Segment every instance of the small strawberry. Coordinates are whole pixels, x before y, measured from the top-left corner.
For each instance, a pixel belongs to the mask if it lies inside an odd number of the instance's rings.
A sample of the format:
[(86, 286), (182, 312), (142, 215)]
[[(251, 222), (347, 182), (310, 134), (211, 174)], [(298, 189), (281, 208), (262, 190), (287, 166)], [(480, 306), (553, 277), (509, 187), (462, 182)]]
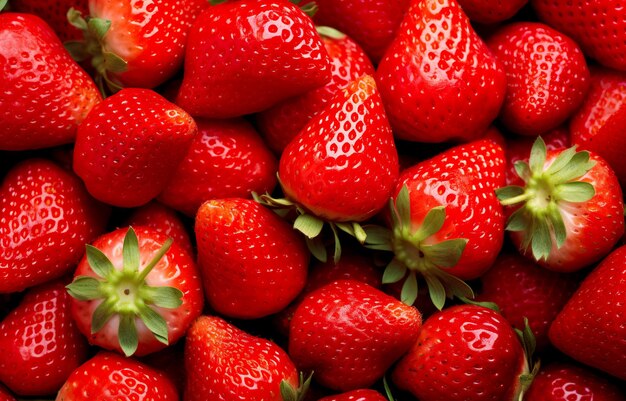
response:
[(87, 13), (89, 0), (58, 0), (53, 2), (46, 0), (21, 0), (17, 1), (13, 1), (11, 5), (11, 9), (17, 12), (34, 14), (46, 21), (55, 32), (61, 41), (65, 42), (69, 40), (77, 40), (82, 38), (82, 32), (68, 22), (67, 14), (70, 9), (73, 8), (83, 13)]
[(145, 355), (163, 348), (181, 338), (194, 319), (200, 315), (203, 305), (201, 282), (193, 259), (191, 255), (165, 235), (146, 227), (138, 227), (136, 232), (131, 228), (122, 228), (101, 236), (86, 248), (86, 255), (81, 261), (75, 273), (73, 282), (66, 287), (72, 298), (72, 314), (80, 330), (88, 339), (90, 343), (106, 349), (122, 352), (126, 355)]
[(454, 140), (470, 141), (481, 136), (496, 117), (504, 99), (506, 84), (504, 71), (483, 42), (472, 28), (469, 20), (455, 0), (414, 0), (395, 38), (378, 67), (376, 77), (390, 122), (396, 136), (402, 139), (421, 142), (442, 142)]
[(471, 21), (486, 24), (492, 24), (504, 21), (513, 17), (523, 6), (527, 4), (529, 0), (458, 0), (460, 5)]
[(336, 395), (321, 398), (317, 401), (389, 401), (385, 397), (378, 392), (374, 390), (368, 389), (359, 389)]
[(124, 89), (101, 103), (94, 109), (79, 127), (75, 144), (73, 165), (76, 172), (84, 181), (89, 192), (96, 198), (104, 202), (121, 207), (133, 207), (142, 205), (148, 202), (159, 194), (174, 174), (178, 165), (183, 159), (197, 131), (197, 127), (191, 116), (153, 91), (146, 89)]

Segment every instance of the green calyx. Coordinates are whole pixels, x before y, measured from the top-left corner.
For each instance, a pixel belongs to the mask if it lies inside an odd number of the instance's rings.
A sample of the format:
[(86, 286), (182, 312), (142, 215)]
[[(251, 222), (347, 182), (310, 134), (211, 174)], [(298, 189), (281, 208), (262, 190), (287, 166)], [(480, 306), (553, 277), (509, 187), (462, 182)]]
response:
[(8, 1), (9, 0), (0, 0), (0, 11), (4, 11), (5, 7), (7, 7)]
[(310, 387), (311, 382), (313, 375), (312, 371), (305, 379), (303, 372), (300, 372), (299, 379), (299, 387), (295, 388), (286, 380), (282, 380), (280, 384), (280, 389), (281, 397), (283, 401), (303, 401)]
[(411, 219), (409, 193), (408, 188), (404, 185), (395, 201), (391, 198), (389, 205), (392, 222), (392, 230), (377, 226), (368, 226), (364, 227), (366, 234), (365, 246), (371, 249), (392, 251), (395, 256), (385, 269), (383, 276), (383, 283), (394, 283), (404, 279), (401, 294), (401, 299), (404, 303), (412, 305), (418, 297), (418, 275), (424, 278), (428, 286), (430, 298), (435, 306), (441, 310), (445, 304), (445, 300), (454, 296), (469, 298), (474, 298), (473, 290), (464, 282), (442, 269), (454, 267), (459, 261), (467, 243), (467, 239), (450, 239), (435, 243), (428, 243), (427, 239), (442, 229), (446, 215), (444, 206), (432, 208), (427, 214), (419, 227), (414, 229)]
[(102, 300), (92, 315), (91, 332), (97, 334), (113, 316), (119, 316), (120, 320), (118, 331), (119, 345), (127, 357), (134, 354), (138, 346), (138, 339), (136, 327), (137, 319), (140, 319), (153, 334), (157, 340), (164, 344), (168, 345), (168, 330), (166, 320), (152, 307), (177, 308), (182, 304), (183, 293), (175, 287), (151, 287), (146, 282), (147, 276), (170, 248), (173, 239), (167, 240), (144, 268), (140, 270), (140, 251), (136, 234), (131, 226), (124, 237), (123, 252), (123, 270), (116, 269), (104, 253), (91, 245), (86, 245), (86, 254), (89, 265), (98, 278), (87, 276), (78, 276), (66, 288), (71, 296), (81, 301)]
[(513, 400), (516, 401), (523, 401), (525, 394), (530, 387), (540, 368), (540, 361), (535, 358), (536, 342), (534, 334), (529, 326), (528, 319), (524, 316), (524, 326), (523, 330), (518, 329), (514, 329), (522, 345), (525, 356), (525, 365), (523, 371), (519, 377), (519, 381)]
[(302, 2), (303, 4), (303, 0), (288, 0), (293, 4), (299, 6), (300, 9), (307, 15), (312, 19), (317, 12), (319, 8), (317, 3), (314, 1), (304, 1), (305, 4), (301, 5)]
[(322, 36), (337, 40), (340, 40), (346, 37), (346, 35), (338, 30), (334, 28), (327, 26), (316, 26), (316, 29), (318, 33)]
[(515, 169), (520, 178), (525, 181), (525, 186), (509, 186), (495, 190), (498, 198), (503, 206), (521, 205), (511, 216), (507, 223), (507, 230), (523, 232), (522, 248), (526, 249), (531, 248), (533, 256), (536, 260), (547, 259), (551, 251), (553, 244), (558, 248), (564, 244), (567, 236), (567, 231), (561, 211), (561, 207), (564, 202), (575, 203), (585, 202), (591, 199), (595, 194), (595, 188), (589, 183), (577, 180), (594, 167), (595, 162), (591, 160), (588, 152), (584, 151), (578, 152), (572, 147), (561, 152), (549, 166), (545, 167), (547, 154), (546, 146), (542, 138), (538, 137), (533, 145), (528, 163), (522, 160), (515, 163)]

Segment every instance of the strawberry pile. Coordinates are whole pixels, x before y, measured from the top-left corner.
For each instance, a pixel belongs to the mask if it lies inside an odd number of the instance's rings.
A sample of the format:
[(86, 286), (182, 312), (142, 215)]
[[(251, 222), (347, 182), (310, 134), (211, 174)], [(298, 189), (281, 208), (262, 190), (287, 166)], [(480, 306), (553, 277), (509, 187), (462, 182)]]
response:
[(626, 401), (626, 244), (623, 189), (626, 185), (626, 10), (619, 0), (394, 0), (0, 0), (0, 400), (113, 401), (125, 400), (210, 401)]

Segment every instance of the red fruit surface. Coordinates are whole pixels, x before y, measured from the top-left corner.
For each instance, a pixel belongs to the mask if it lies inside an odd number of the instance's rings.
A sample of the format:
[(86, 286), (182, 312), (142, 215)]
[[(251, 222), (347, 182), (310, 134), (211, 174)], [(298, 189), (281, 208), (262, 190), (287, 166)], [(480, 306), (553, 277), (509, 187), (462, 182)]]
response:
[(387, 401), (387, 399), (377, 391), (368, 389), (360, 389), (336, 395), (321, 398), (317, 401)]
[(11, 3), (11, 9), (16, 12), (34, 14), (46, 21), (55, 32), (61, 41), (74, 40), (81, 39), (83, 35), (80, 31), (69, 23), (67, 17), (67, 12), (72, 7), (84, 13), (87, 13), (89, 0), (59, 0), (55, 1), (41, 0), (19, 0)]
[(16, 401), (16, 400), (13, 396), (4, 386), (0, 385), (0, 401)]
[(457, 0), (463, 10), (472, 21), (487, 24), (493, 24), (507, 20), (513, 17), (523, 6), (527, 4), (529, 0)]

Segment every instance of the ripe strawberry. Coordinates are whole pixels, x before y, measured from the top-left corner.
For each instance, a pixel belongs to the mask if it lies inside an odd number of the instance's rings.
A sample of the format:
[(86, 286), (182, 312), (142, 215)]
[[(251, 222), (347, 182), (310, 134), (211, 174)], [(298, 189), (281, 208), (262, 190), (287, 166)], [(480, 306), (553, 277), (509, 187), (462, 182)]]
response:
[(288, 99), (256, 115), (257, 124), (268, 145), (275, 153), (280, 154), (288, 144), (306, 125), (313, 117), (324, 109), (333, 99), (337, 92), (353, 81), (364, 75), (373, 75), (374, 69), (371, 62), (358, 44), (347, 36), (335, 37), (322, 35), (322, 41), (329, 56), (331, 64), (331, 80), (324, 86), (316, 88), (297, 97)]
[(321, 398), (317, 401), (387, 401), (387, 399), (378, 392), (374, 390), (368, 389), (359, 389), (336, 395)]
[(207, 201), (199, 209), (196, 218), (195, 229), (198, 251), (198, 261), (203, 280), (206, 297), (211, 307), (221, 314), (234, 318), (254, 319), (278, 312), (287, 306), (303, 288), (306, 280), (309, 257), (304, 241), (287, 223), (274, 213), (252, 200), (237, 198)]
[(79, 127), (75, 144), (73, 165), (76, 172), (84, 181), (89, 192), (96, 198), (104, 202), (121, 207), (134, 207), (147, 203), (161, 192), (169, 180), (174, 174), (178, 165), (183, 159), (197, 131), (197, 127), (191, 116), (153, 91), (146, 89), (125, 89), (108, 98), (96, 107)]
[(72, 372), (76, 368), (87, 359), (87, 343), (77, 328), (70, 314), (70, 297), (65, 290), (63, 281), (54, 280), (28, 290), (21, 302), (0, 324), (0, 364), (0, 381), (17, 394), (25, 396), (43, 396), (57, 392)]
[(579, 361), (604, 371), (626, 381), (626, 326), (625, 322), (626, 310), (626, 305), (623, 301), (626, 290), (626, 246), (621, 246), (609, 254), (585, 279), (579, 288), (556, 318), (550, 327), (549, 336), (553, 344), (559, 349), (568, 355)]
[(472, 21), (485, 24), (493, 24), (507, 20), (513, 17), (523, 6), (527, 4), (529, 0), (499, 0), (495, 1), (483, 0), (458, 0), (459, 3), (463, 10)]
[(185, 368), (187, 372), (187, 384), (184, 396), (184, 401), (229, 400), (255, 400), (272, 401), (295, 400), (300, 398), (288, 398), (283, 395), (287, 393), (294, 394), (298, 385), (298, 375), (293, 363), (285, 351), (272, 342), (248, 334), (218, 317), (201, 316), (194, 322), (188, 333), (185, 346)]
[(531, 22), (520, 22), (507, 25), (490, 37), (487, 43), (497, 58), (504, 66), (507, 79), (507, 93), (500, 115), (500, 120), (509, 130), (524, 135), (535, 136), (546, 132), (559, 126), (581, 105), (589, 86), (589, 73), (584, 57), (577, 44), (569, 38), (545, 25)]
[(0, 150), (24, 150), (49, 147), (72, 142), (75, 137), (77, 127), (93, 107), (102, 99), (93, 81), (70, 57), (53, 31), (45, 22), (35, 15), (12, 13), (1, 13), (0, 18), (0, 104)]
[(56, 401), (108, 401), (131, 400), (171, 401), (179, 401), (175, 387), (163, 373), (133, 359), (124, 357), (110, 352), (100, 352), (82, 365), (72, 373), (57, 395)]
[(333, 390), (346, 391), (369, 387), (383, 376), (389, 367), (409, 349), (417, 337), (418, 330), (421, 325), (421, 317), (417, 309), (402, 303), (390, 296), (364, 283), (352, 280), (340, 280), (324, 286), (309, 294), (297, 308), (292, 319), (289, 340), (289, 354), (300, 370), (314, 370), (314, 377), (317, 382)]
[(84, 254), (84, 244), (96, 238), (105, 228), (109, 214), (109, 208), (98, 203), (91, 198), (78, 178), (50, 161), (42, 159), (28, 159), (16, 165), (8, 172), (0, 189), (0, 281), (0, 294), (21, 291), (28, 287), (46, 282), (70, 272)]
[(546, 23), (574, 39), (582, 48), (585, 53), (606, 66), (620, 70), (626, 70), (626, 20), (623, 13), (623, 5), (620, 1), (604, 0), (579, 0), (575, 1), (563, 0), (532, 0), (531, 3), (538, 17)]
[(16, 401), (16, 400), (13, 396), (5, 387), (0, 384), (0, 401)]
[(147, 227), (138, 227), (136, 232), (131, 228), (122, 228), (103, 235), (87, 246), (86, 256), (81, 261), (75, 273), (73, 282), (67, 287), (72, 298), (72, 314), (80, 330), (88, 339), (90, 343), (106, 349), (122, 352), (126, 355), (145, 355), (163, 348), (181, 338), (194, 319), (200, 315), (203, 305), (201, 283), (196, 266), (191, 255), (165, 235)]
[(250, 123), (242, 119), (227, 120), (197, 120), (199, 131), (188, 150), (185, 157), (158, 198), (163, 203), (190, 216), (194, 216), (202, 203), (207, 200), (234, 197), (250, 198), (252, 192), (271, 192), (276, 185), (277, 161)]
[(533, 145), (528, 162), (517, 161), (515, 168), (520, 178), (516, 184), (497, 190), (498, 196), (503, 205), (513, 207), (505, 209), (509, 215), (507, 229), (511, 231), (512, 239), (521, 252), (533, 257), (540, 265), (555, 271), (569, 272), (578, 270), (603, 258), (613, 247), (624, 233), (624, 204), (620, 187), (615, 174), (603, 159), (587, 151), (577, 152), (574, 147), (564, 150), (548, 151), (542, 139), (538, 138)]
[(376, 76), (387, 113), (396, 136), (402, 139), (423, 142), (443, 142), (453, 140), (470, 141), (481, 136), (497, 115), (505, 95), (506, 84), (504, 71), (471, 26), (469, 20), (455, 0), (414, 0), (394, 40), (379, 65)]
[(502, 316), (490, 309), (473, 305), (458, 305), (446, 309), (432, 316), (425, 321), (418, 338), (409, 352), (395, 367), (391, 376), (394, 383), (400, 388), (410, 392), (421, 401), (446, 401), (450, 400), (479, 401), (511, 401), (521, 399), (519, 395), (522, 390), (520, 378), (527, 370), (524, 351), (514, 331)]
[(34, 14), (38, 16), (48, 23), (62, 42), (70, 40), (82, 39), (82, 33), (68, 22), (67, 14), (71, 7), (84, 13), (87, 13), (88, 7), (88, 0), (59, 0), (52, 2), (45, 0), (21, 0), (12, 2), (11, 9), (17, 12)]
[(326, 84), (330, 79), (330, 69), (328, 56), (310, 18), (296, 6), (285, 0), (267, 1), (243, 0), (223, 3), (208, 8), (198, 17), (189, 34), (185, 60), (185, 71), (177, 102), (182, 107), (194, 116), (212, 118), (228, 118), (261, 111), (285, 99)]

